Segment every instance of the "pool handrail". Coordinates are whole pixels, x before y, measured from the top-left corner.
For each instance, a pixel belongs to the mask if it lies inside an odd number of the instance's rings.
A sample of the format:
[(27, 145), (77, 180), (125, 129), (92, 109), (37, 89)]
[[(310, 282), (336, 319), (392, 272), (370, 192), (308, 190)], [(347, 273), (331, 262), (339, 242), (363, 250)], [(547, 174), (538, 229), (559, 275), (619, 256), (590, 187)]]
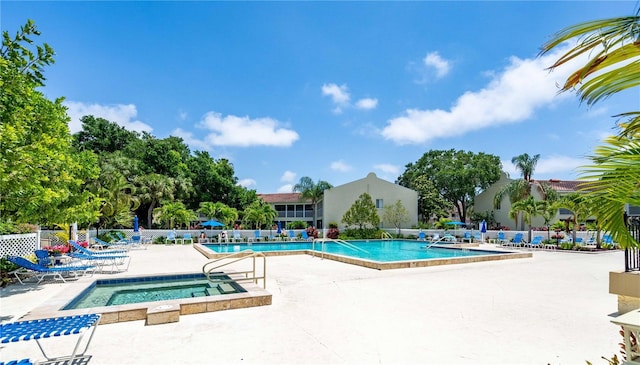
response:
[(381, 231), (381, 239), (393, 239), (393, 238), (390, 233), (389, 233), (385, 231)]
[(324, 254), (324, 243), (328, 241), (333, 242), (345, 247), (352, 249), (356, 251), (359, 251), (368, 255), (370, 254), (370, 252), (355, 245), (346, 241), (338, 239), (329, 239), (324, 238), (320, 239), (315, 239), (312, 244), (312, 250), (315, 250), (315, 242), (317, 241), (321, 243), (321, 253)]
[(434, 240), (429, 244), (423, 248), (428, 249), (432, 246), (444, 240), (445, 238), (445, 236), (441, 236), (443, 237), (438, 237), (438, 239)]
[[(232, 281), (252, 281), (256, 284), (258, 284), (258, 280), (263, 279), (263, 288), (266, 288), (266, 256), (264, 253), (258, 252), (248, 249), (226, 255), (222, 257), (211, 261), (203, 265), (202, 271), (209, 281), (214, 281), (210, 276), (213, 271), (225, 266), (250, 258), (253, 258), (253, 263), (252, 270), (244, 271), (234, 271), (235, 274), (245, 274), (245, 279), (235, 279)], [(263, 272), (262, 276), (256, 276), (256, 257), (261, 257), (263, 260)], [(216, 266), (207, 269), (207, 266), (226, 260), (229, 260), (234, 259), (231, 261), (222, 263)], [(252, 274), (252, 276), (248, 276), (248, 274)]]

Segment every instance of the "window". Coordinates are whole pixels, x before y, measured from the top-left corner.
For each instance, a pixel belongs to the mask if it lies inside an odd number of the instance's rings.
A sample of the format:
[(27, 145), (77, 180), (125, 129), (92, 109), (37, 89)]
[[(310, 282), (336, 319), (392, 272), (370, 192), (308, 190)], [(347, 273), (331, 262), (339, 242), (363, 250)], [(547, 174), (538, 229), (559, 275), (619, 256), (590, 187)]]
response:
[(383, 208), (383, 199), (376, 199), (376, 208), (381, 209)]

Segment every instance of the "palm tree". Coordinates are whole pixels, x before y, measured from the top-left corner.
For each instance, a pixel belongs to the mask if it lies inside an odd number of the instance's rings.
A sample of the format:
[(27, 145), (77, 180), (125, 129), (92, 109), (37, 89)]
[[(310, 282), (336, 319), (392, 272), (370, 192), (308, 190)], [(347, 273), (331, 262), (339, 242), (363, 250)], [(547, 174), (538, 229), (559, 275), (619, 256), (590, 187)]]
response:
[(147, 211), (147, 223), (149, 227), (152, 227), (153, 221), (153, 211), (157, 206), (160, 201), (167, 200), (173, 200), (175, 190), (174, 179), (167, 176), (155, 173), (140, 175), (136, 180), (136, 182), (139, 188), (138, 196), (142, 202), (149, 203), (149, 207)]
[(277, 215), (277, 211), (270, 205), (266, 203), (261, 199), (258, 199), (248, 206), (245, 210), (243, 214), (243, 220), (247, 222), (251, 222), (255, 223), (255, 228), (258, 229), (264, 224), (273, 222), (273, 220)]
[[(531, 193), (531, 187), (528, 181), (521, 179), (514, 180), (506, 185), (495, 194), (494, 199), (494, 208), (499, 207), (501, 202), (505, 196), (507, 196), (512, 205), (518, 202), (527, 198)], [(512, 215), (510, 211), (510, 215), (515, 221), (516, 227), (518, 226), (519, 218), (519, 213)], [(521, 230), (523, 227), (521, 225)]]
[(515, 165), (516, 169), (520, 170), (522, 174), (525, 181), (531, 181), (531, 177), (540, 157), (540, 154), (537, 154), (531, 157), (526, 153), (519, 155), (512, 158), (511, 162)]
[(314, 183), (310, 177), (305, 176), (300, 179), (298, 183), (293, 186), (293, 192), (300, 192), (302, 198), (310, 200), (314, 208), (313, 225), (317, 226), (316, 218), (317, 216), (317, 204), (322, 198), (325, 190), (333, 187), (331, 184), (325, 181), (319, 180), (318, 183)]
[(191, 222), (197, 219), (196, 213), (186, 208), (182, 202), (178, 201), (174, 201), (172, 202), (166, 202), (160, 207), (154, 209), (154, 219), (165, 225), (165, 228), (173, 228), (177, 226), (187, 225)]
[[(541, 54), (545, 54), (565, 42), (578, 38), (578, 43), (557, 60), (550, 68), (552, 70), (584, 55), (588, 57), (587, 62), (568, 77), (561, 91), (576, 90), (581, 101), (585, 101), (589, 106), (617, 93), (640, 85), (640, 70), (639, 63), (640, 49), (637, 45), (638, 31), (640, 24), (640, 8), (635, 15), (631, 16), (590, 21), (567, 27), (554, 35), (550, 41), (543, 45)], [(627, 120), (617, 124), (620, 129), (618, 136), (608, 138), (603, 146), (596, 148), (595, 153), (591, 158), (595, 165), (585, 167), (583, 179), (593, 180), (584, 186), (588, 187), (587, 195), (600, 201), (598, 221), (606, 231), (610, 231), (613, 237), (623, 248), (640, 247), (639, 243), (630, 235), (625, 225), (623, 213), (625, 203), (640, 205), (640, 196), (637, 183), (640, 179), (640, 144), (638, 140), (640, 129), (640, 111), (630, 111), (615, 116)]]
[(579, 223), (585, 221), (591, 214), (592, 208), (588, 199), (585, 195), (577, 192), (573, 192), (562, 197), (560, 199), (557, 203), (559, 207), (565, 208), (569, 210), (573, 213), (572, 219), (573, 221), (573, 226), (572, 233), (573, 243), (576, 239), (577, 227)]
[(532, 196), (530, 196), (525, 199), (517, 202), (512, 205), (510, 215), (515, 216), (519, 215), (517, 214), (522, 212), (522, 222), (528, 224), (528, 241), (531, 242), (532, 231), (531, 224), (532, 226), (532, 221), (535, 216), (540, 215), (543, 210), (544, 205), (544, 201), (537, 200)]

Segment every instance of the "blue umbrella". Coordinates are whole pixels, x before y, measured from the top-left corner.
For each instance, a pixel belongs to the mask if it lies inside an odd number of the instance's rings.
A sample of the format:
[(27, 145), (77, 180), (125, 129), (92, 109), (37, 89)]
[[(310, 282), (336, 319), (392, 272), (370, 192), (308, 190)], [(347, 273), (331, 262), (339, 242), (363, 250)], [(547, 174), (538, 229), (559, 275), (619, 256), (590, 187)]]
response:
[(466, 223), (458, 221), (450, 221), (452, 222), (448, 222), (445, 224), (452, 225), (466, 225)]
[(277, 234), (281, 234), (282, 232), (282, 226), (281, 221), (278, 221), (277, 226)]
[(137, 216), (138, 215), (134, 216), (133, 226), (133, 230), (134, 232), (138, 232), (139, 230), (139, 220)]
[(486, 233), (487, 231), (487, 224), (485, 220), (484, 220), (482, 221), (481, 221), (480, 225), (480, 229), (481, 233)]
[(211, 220), (201, 223), (201, 226), (206, 227), (206, 226), (215, 227), (220, 227), (224, 226), (224, 224), (219, 222), (215, 220)]

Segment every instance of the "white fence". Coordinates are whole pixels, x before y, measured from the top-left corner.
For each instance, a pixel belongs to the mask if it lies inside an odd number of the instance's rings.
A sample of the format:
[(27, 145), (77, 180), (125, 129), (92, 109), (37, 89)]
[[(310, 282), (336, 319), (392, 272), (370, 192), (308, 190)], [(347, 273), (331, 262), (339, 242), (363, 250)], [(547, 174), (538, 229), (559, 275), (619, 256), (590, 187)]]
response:
[(7, 255), (23, 256), (34, 252), (35, 250), (40, 248), (40, 232), (35, 233), (4, 235), (0, 235), (0, 257), (9, 256)]

